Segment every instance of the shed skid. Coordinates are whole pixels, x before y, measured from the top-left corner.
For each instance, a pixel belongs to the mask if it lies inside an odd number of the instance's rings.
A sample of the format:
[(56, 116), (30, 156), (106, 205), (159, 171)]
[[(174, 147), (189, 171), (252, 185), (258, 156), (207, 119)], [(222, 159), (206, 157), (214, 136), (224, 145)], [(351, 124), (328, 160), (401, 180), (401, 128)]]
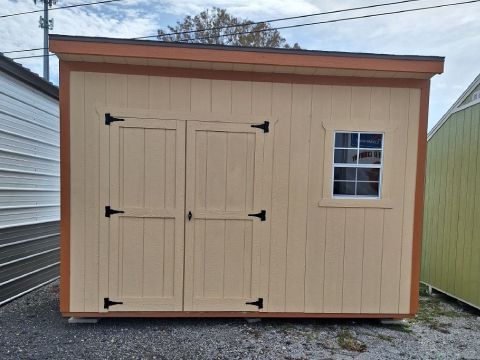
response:
[[(61, 311), (64, 317), (286, 317), (403, 318), (413, 316), (417, 308), (429, 78), (442, 69), (444, 59), (312, 52), (191, 46), (101, 39), (52, 36), (51, 48), (60, 57), (62, 158), (62, 268)], [(337, 56), (353, 70), (335, 68), (331, 60)]]

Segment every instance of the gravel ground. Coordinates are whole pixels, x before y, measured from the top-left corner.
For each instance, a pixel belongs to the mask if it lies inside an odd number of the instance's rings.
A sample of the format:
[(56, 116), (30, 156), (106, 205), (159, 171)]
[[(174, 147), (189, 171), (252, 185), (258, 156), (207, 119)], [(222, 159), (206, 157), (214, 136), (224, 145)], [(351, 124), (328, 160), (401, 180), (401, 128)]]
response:
[(103, 319), (97, 324), (68, 324), (66, 319), (61, 318), (58, 309), (58, 283), (52, 283), (0, 308), (0, 359), (199, 359), (425, 359), (480, 359), (480, 313), (439, 295), (431, 297), (421, 296), (421, 312), (416, 318), (399, 325), (382, 325), (377, 321), (299, 320), (265, 320), (255, 323), (248, 323), (242, 319)]

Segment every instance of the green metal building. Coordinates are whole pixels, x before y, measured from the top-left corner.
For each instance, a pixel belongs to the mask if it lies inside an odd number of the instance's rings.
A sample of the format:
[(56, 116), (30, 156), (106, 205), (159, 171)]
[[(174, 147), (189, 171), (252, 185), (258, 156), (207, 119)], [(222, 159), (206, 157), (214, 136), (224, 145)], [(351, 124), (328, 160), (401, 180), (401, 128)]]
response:
[(431, 131), (428, 136), (426, 179), (421, 281), (435, 289), (480, 309), (480, 104), (480, 74)]

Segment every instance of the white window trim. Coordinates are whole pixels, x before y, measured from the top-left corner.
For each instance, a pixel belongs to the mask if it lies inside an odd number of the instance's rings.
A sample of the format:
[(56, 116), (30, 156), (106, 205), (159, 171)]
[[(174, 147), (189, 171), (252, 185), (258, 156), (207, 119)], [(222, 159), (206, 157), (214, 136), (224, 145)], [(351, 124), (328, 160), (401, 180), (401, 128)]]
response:
[[(333, 133), (333, 143), (332, 160), (331, 195), (333, 199), (367, 199), (378, 200), (382, 199), (383, 168), (384, 166), (384, 152), (385, 132), (380, 131), (376, 132), (372, 131), (359, 131), (335, 130)], [(380, 169), (379, 180), (379, 185), (378, 196), (364, 195), (334, 195), (334, 172), (336, 167), (365, 168), (376, 168)], [(335, 163), (335, 150), (351, 150), (356, 148), (336, 147), (335, 144), (335, 138), (337, 133), (348, 133), (352, 134), (354, 133), (358, 134), (357, 159), (357, 164), (343, 163)], [(360, 148), (360, 134), (382, 134), (382, 145), (380, 149)], [(358, 164), (360, 150), (381, 150), (381, 164)], [(355, 182), (355, 193), (358, 180), (353, 181), (344, 181), (347, 182)]]

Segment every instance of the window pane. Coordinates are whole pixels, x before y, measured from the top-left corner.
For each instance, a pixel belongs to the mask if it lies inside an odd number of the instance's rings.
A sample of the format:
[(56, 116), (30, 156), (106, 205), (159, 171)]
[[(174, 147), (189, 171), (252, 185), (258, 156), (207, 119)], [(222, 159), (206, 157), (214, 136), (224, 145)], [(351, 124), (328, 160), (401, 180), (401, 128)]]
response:
[(361, 133), (360, 136), (360, 148), (371, 148), (380, 149), (382, 148), (382, 144), (383, 134), (377, 134)]
[(360, 182), (360, 180), (357, 184), (357, 195), (367, 196), (378, 196), (379, 194), (379, 183), (377, 182)]
[(355, 181), (356, 179), (356, 168), (342, 167), (335, 167), (334, 172), (334, 180), (346, 180)]
[(335, 147), (354, 148), (358, 147), (358, 134), (356, 133), (336, 133), (335, 136)]
[(333, 191), (334, 195), (355, 195), (355, 182), (334, 181), (334, 187)]
[(380, 169), (378, 168), (358, 168), (357, 177), (358, 175), (357, 180), (360, 181), (379, 181), (380, 175)]
[(357, 150), (353, 150), (347, 149), (349, 150), (341, 149), (335, 149), (334, 158), (334, 162), (337, 163), (343, 163), (356, 164), (357, 162)]
[(381, 164), (382, 151), (380, 150), (359, 149), (359, 164)]

